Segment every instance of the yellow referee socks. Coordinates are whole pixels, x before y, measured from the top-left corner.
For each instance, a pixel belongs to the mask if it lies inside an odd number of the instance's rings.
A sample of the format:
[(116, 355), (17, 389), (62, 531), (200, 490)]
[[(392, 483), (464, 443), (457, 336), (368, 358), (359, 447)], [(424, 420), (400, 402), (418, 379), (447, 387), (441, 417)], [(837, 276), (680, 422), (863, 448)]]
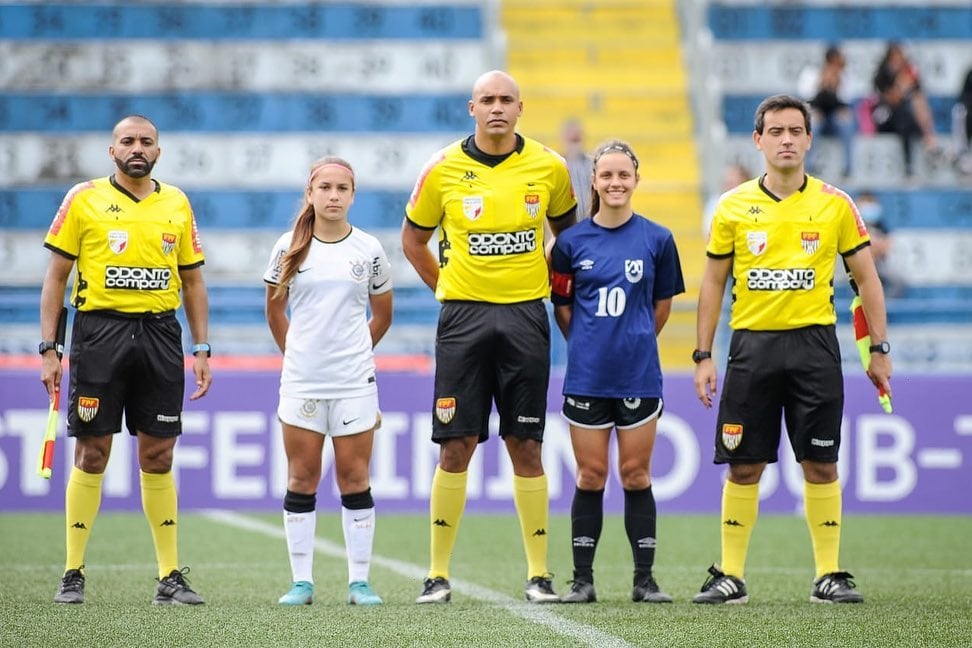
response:
[(66, 554), (65, 571), (82, 567), (84, 563), (86, 548), (94, 521), (100, 508), (102, 489), (103, 473), (97, 474), (87, 473), (74, 466), (69, 476), (66, 492), (65, 512), (66, 528)]
[(812, 542), (817, 578), (829, 573), (839, 571), (839, 552), (841, 531), (842, 497), (839, 480), (826, 484), (816, 484), (805, 482), (805, 514)]
[(160, 474), (147, 473), (140, 471), (141, 490), (143, 509), (150, 527), (155, 547), (160, 579), (169, 575), (172, 570), (179, 569), (177, 543), (177, 495), (172, 471)]
[(430, 498), (431, 541), (430, 546), (431, 560), (429, 578), (441, 577), (448, 579), (450, 560), (466, 502), (466, 493), (468, 472), (456, 473), (447, 472), (437, 466), (434, 474)]
[(547, 576), (548, 532), (549, 499), (548, 494), (548, 484), (546, 474), (535, 477), (523, 477), (514, 475), (513, 479), (515, 504), (521, 527), (528, 568), (528, 579), (538, 576)]
[(742, 485), (726, 480), (723, 491), (721, 535), (722, 555), (721, 570), (726, 574), (743, 579), (749, 543), (752, 531), (758, 516), (758, 484)]

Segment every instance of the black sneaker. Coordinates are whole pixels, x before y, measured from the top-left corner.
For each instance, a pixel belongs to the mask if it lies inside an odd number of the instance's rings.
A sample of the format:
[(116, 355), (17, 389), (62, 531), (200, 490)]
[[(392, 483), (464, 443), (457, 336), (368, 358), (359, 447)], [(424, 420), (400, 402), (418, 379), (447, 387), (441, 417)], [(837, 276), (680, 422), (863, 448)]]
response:
[(553, 592), (552, 583), (552, 579), (549, 574), (544, 576), (536, 576), (530, 579), (526, 584), (524, 590), (526, 601), (534, 603), (551, 603), (560, 601), (560, 597)]
[(79, 568), (67, 570), (63, 576), (57, 593), (54, 598), (54, 603), (65, 604), (82, 604), (85, 600), (84, 590), (85, 582), (84, 576)]
[(560, 598), (560, 603), (591, 603), (596, 602), (596, 592), (593, 583), (582, 580), (571, 581), (571, 589), (567, 594)]
[(416, 603), (422, 604), (431, 603), (448, 603), (451, 599), (451, 588), (448, 580), (441, 577), (429, 578), (424, 580), (422, 594), (416, 599)]
[(674, 601), (671, 596), (661, 590), (652, 576), (649, 576), (640, 583), (634, 585), (632, 593), (632, 600), (636, 602), (663, 603), (670, 603)]
[(863, 603), (863, 596), (856, 589), (850, 573), (842, 571), (829, 573), (816, 580), (810, 598), (811, 602), (822, 603)]
[(713, 564), (708, 570), (710, 575), (703, 585), (699, 594), (695, 595), (692, 602), (704, 604), (743, 604), (749, 602), (745, 582), (733, 576), (726, 575)]
[(157, 582), (157, 591), (152, 603), (159, 605), (198, 605), (204, 603), (204, 599), (191, 589), (185, 576), (190, 571), (187, 566), (181, 570), (172, 570), (170, 574)]

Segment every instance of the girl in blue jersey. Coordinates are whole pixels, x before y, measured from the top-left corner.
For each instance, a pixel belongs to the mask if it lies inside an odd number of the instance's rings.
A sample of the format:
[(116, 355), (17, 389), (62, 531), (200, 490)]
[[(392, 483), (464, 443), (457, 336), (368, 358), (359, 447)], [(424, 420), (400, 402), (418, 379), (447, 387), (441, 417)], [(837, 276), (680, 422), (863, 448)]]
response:
[(672, 598), (660, 590), (652, 574), (656, 542), (656, 507), (651, 488), (650, 465), (658, 418), (662, 410), (662, 375), (658, 356), (657, 337), (669, 317), (673, 297), (685, 290), (676, 244), (669, 230), (633, 212), (631, 201), (639, 180), (637, 158), (628, 144), (613, 140), (599, 148), (594, 155), (592, 217), (562, 232), (556, 241), (551, 256), (552, 297), (557, 322), (567, 341), (568, 359), (564, 387), (563, 414), (568, 421), (577, 468), (576, 488), (571, 509), (574, 575), (571, 591), (560, 600), (570, 603), (594, 603), (593, 561), (603, 522), (603, 493), (608, 474), (609, 446), (612, 429), (617, 429), (619, 474), (624, 491), (624, 521), (634, 560), (633, 601), (672, 602)]

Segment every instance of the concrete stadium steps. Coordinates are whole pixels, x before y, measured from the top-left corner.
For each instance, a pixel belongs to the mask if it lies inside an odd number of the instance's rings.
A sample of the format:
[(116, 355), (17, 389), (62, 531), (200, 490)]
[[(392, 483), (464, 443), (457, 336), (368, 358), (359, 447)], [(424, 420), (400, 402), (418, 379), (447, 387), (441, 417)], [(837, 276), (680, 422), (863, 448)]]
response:
[(502, 21), (510, 37), (536, 35), (541, 32), (556, 33), (565, 37), (567, 43), (594, 33), (611, 31), (648, 37), (653, 40), (671, 38), (674, 46), (678, 37), (676, 5), (668, 0), (603, 0), (596, 2), (585, 0), (504, 0), (501, 10)]
[[(565, 89), (541, 89), (530, 87), (520, 87), (525, 106), (520, 124), (524, 126), (523, 131), (546, 142), (555, 142), (560, 133), (541, 129), (550, 124), (561, 124), (568, 119), (584, 115), (588, 140), (592, 142), (618, 136), (617, 124), (636, 124), (640, 133), (662, 137), (688, 137), (692, 135), (693, 123), (691, 111), (687, 109), (685, 94), (681, 89), (656, 91), (633, 89), (606, 92), (598, 88), (583, 92), (573, 88)], [(605, 128), (604, 132), (594, 131), (595, 127)], [(542, 111), (535, 106), (542, 106)]]
[(642, 181), (633, 203), (636, 211), (672, 229), (678, 243), (689, 294), (676, 299), (673, 315), (664, 334), (660, 352), (665, 369), (688, 369), (695, 342), (694, 303), (704, 258), (699, 222), (701, 218), (700, 171), (693, 137), (694, 129), (680, 44), (680, 31), (676, 0), (504, 0), (499, 12), (506, 36), (508, 69), (519, 82), (525, 109), (518, 130), (556, 149), (560, 146), (562, 125), (571, 117), (582, 120), (587, 147), (592, 149), (605, 140), (620, 138), (630, 143), (639, 157)]

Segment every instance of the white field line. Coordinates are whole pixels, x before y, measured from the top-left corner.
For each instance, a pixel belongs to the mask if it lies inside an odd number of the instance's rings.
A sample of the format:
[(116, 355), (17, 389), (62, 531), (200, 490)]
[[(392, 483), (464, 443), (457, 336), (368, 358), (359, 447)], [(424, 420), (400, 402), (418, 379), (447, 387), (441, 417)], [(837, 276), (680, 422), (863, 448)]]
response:
[[(633, 646), (621, 639), (584, 624), (578, 623), (551, 612), (548, 607), (519, 601), (501, 593), (465, 580), (449, 578), (453, 589), (480, 600), (497, 605), (510, 613), (547, 628), (552, 631), (591, 646), (617, 648), (629, 648)], [(231, 511), (211, 510), (203, 513), (210, 519), (238, 528), (276, 538), (284, 539), (285, 535), (282, 526), (268, 524)], [(421, 581), (427, 576), (427, 570), (419, 565), (376, 555), (372, 559), (372, 563), (394, 572), (404, 577)], [(322, 539), (315, 539), (315, 551), (333, 558), (346, 559), (345, 546)]]

